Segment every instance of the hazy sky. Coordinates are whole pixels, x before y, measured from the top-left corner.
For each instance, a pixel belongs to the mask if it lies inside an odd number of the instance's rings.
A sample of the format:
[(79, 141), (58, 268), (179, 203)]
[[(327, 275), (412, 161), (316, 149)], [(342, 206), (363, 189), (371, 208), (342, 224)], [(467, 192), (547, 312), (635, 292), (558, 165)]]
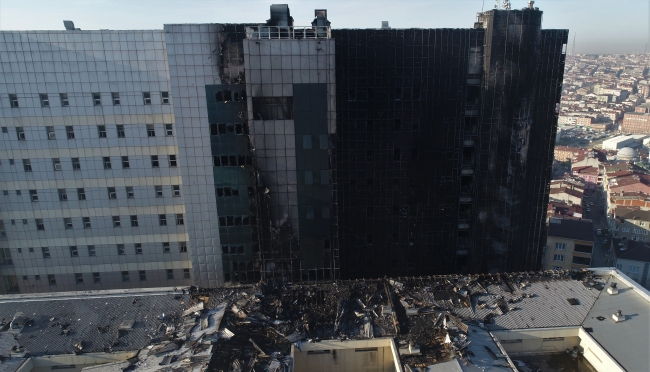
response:
[[(422, 28), (465, 28), (472, 27), (477, 12), (493, 8), (495, 0), (318, 0), (314, 1), (298, 0), (291, 1), (239, 0), (0, 0), (0, 30), (63, 30), (62, 20), (72, 20), (79, 29), (161, 29), (164, 23), (263, 23), (269, 16), (269, 5), (273, 3), (288, 3), (296, 25), (309, 25), (313, 18), (313, 9), (318, 8), (328, 9), (328, 17), (334, 28), (364, 28), (379, 27), (382, 20), (390, 21), (390, 27), (399, 28), (417, 27)], [(569, 52), (576, 34), (576, 53), (624, 53), (643, 52), (650, 37), (650, 0), (537, 0), (535, 5), (544, 11), (543, 28), (570, 28)], [(514, 9), (526, 7), (526, 0), (511, 0)]]

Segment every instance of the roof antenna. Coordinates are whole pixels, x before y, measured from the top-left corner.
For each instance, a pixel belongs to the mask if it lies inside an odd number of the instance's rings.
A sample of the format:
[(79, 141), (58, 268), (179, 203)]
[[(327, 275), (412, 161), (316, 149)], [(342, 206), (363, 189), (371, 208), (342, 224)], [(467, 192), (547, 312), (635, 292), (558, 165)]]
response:
[(498, 9), (499, 7), (499, 0), (495, 0), (495, 2), (494, 9)]
[(503, 0), (503, 3), (502, 8), (506, 10), (511, 10), (511, 7), (510, 0)]

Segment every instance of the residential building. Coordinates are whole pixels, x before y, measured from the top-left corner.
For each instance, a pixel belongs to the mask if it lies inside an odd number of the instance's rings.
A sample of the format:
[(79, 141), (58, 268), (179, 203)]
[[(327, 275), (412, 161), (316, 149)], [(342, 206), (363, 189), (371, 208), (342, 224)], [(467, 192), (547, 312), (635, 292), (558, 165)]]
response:
[[(326, 10), (317, 10), (311, 26), (295, 27), (287, 5), (271, 5), (271, 19), (265, 24), (169, 24), (155, 31), (81, 31), (66, 23), (66, 31), (1, 32), (0, 52), (10, 55), (0, 87), (3, 149), (0, 153), (0, 186), (3, 190), (0, 247), (7, 258), (1, 267), (6, 291), (34, 292), (174, 285), (213, 287), (258, 282), (262, 278), (284, 281), (455, 273), (536, 270), (539, 266), (545, 232), (546, 187), (550, 177), (568, 30), (542, 30), (542, 12), (532, 7), (521, 10), (496, 9), (480, 13), (473, 29), (331, 29)], [(502, 76), (515, 71), (520, 84), (511, 85)], [(23, 64), (35, 65), (35, 74), (25, 74)], [(518, 60), (504, 72), (503, 64)]]
[(618, 207), (618, 206), (612, 209), (613, 216), (609, 219), (611, 229), (614, 237), (625, 240), (644, 241), (648, 241), (648, 232), (650, 229), (650, 210), (642, 210), (638, 207)]
[(639, 241), (619, 239), (613, 239), (613, 251), (616, 268), (647, 289), (650, 288), (650, 280), (649, 276), (650, 268), (650, 245), (645, 241)]
[(594, 236), (595, 234), (592, 220), (586, 219), (578, 219), (550, 218), (548, 228), (548, 233), (546, 251), (544, 262), (544, 268), (547, 270), (564, 270), (586, 268), (591, 266), (592, 253), (594, 244)]
[(559, 201), (567, 203), (571, 205), (581, 205), (584, 194), (583, 191), (576, 188), (566, 188), (551, 188), (549, 195), (550, 200), (555, 201)]
[(565, 146), (555, 146), (554, 149), (554, 159), (561, 162), (570, 161), (576, 156), (580, 153), (581, 149), (573, 147)]
[(650, 113), (634, 112), (629, 112), (624, 114), (624, 117), (621, 126), (621, 132), (625, 133), (638, 134), (650, 134)]

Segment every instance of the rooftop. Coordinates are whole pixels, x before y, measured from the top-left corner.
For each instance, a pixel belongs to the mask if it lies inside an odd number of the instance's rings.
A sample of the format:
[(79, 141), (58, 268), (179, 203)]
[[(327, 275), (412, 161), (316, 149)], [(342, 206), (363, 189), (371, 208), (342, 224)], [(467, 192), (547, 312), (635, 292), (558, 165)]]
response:
[[(0, 296), (0, 310), (5, 318), (5, 326), (0, 333), (0, 352), (6, 359), (16, 344), (27, 352), (25, 358), (52, 355), (92, 356), (95, 351), (113, 356), (118, 350), (134, 352), (112, 363), (87, 367), (85, 371), (112, 371), (235, 370), (293, 371), (292, 347), (304, 350), (344, 350), (349, 341), (388, 341), (394, 345), (394, 355), (405, 371), (515, 371), (515, 365), (493, 333), (505, 330), (583, 328), (613, 359), (630, 371), (644, 370), (649, 344), (647, 326), (650, 322), (650, 294), (618, 271), (610, 269), (587, 270), (441, 276), (313, 283), (260, 284), (256, 286), (213, 290), (189, 288), (142, 291), (102, 291), (44, 295)], [(25, 317), (20, 332), (9, 332), (9, 323), (17, 312), (23, 312)], [(619, 283), (619, 296), (609, 295), (606, 289), (612, 281)], [(627, 322), (615, 322), (610, 316), (620, 309)], [(25, 359), (14, 356), (10, 362), (17, 365)], [(518, 358), (530, 366), (540, 361)]]
[(552, 218), (549, 220), (548, 233), (548, 237), (554, 237), (594, 242), (594, 237), (593, 222), (589, 219), (578, 219), (580, 220), (572, 219)]

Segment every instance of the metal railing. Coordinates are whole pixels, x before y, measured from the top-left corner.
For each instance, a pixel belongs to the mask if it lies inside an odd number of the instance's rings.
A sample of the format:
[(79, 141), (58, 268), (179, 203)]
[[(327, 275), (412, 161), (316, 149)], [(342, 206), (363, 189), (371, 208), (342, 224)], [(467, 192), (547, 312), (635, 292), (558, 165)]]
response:
[(249, 39), (331, 39), (331, 28), (328, 26), (251, 26), (246, 28), (246, 38)]

